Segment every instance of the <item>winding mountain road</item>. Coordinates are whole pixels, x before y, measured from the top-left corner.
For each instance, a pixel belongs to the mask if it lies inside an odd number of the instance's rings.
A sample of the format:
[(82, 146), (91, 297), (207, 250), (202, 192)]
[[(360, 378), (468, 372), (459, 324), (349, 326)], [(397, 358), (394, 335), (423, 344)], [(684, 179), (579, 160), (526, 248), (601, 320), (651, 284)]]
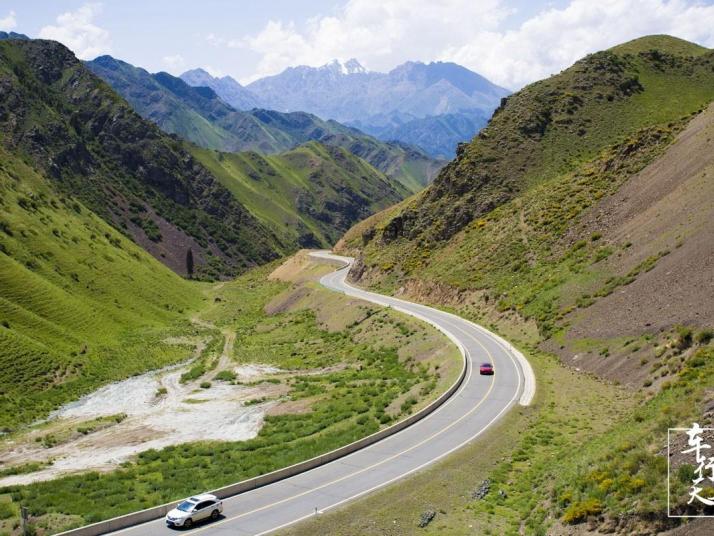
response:
[[(408, 427), (380, 441), (353, 453), (308, 471), (224, 500), (224, 516), (216, 522), (197, 526), (189, 534), (214, 535), (264, 535), (331, 509), (405, 477), (437, 461), (477, 437), (502, 416), (516, 403), (529, 404), (535, 392), (535, 381), (529, 362), (504, 340), (480, 327), (457, 316), (425, 306), (355, 288), (345, 281), (351, 259), (317, 251), (312, 256), (349, 265), (323, 277), (320, 282), (327, 288), (401, 311), (431, 323), (452, 339), (461, 349), (466, 359), (466, 370), (458, 390), (435, 411)], [(172, 532), (160, 519), (111, 533), (137, 536), (165, 535)], [(485, 361), (492, 362), (496, 372), (494, 376), (480, 376), (477, 365)]]

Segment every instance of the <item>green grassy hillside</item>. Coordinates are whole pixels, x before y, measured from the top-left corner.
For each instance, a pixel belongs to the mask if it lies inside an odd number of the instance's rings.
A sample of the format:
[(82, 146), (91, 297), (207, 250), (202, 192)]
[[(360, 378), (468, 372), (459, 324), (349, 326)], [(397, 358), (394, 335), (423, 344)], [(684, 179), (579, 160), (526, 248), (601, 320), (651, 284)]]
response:
[(642, 53), (646, 53), (652, 50), (659, 50), (666, 51), (666, 53), (674, 56), (691, 57), (705, 55), (709, 53), (710, 49), (694, 43), (668, 35), (650, 35), (633, 40), (611, 48), (611, 51), (618, 54), (629, 54), (636, 55)]
[(154, 122), (167, 132), (176, 134), (202, 147), (230, 152), (255, 151), (266, 154), (283, 152), (310, 141), (316, 141), (346, 149), (405, 186), (413, 193), (423, 188), (436, 174), (444, 162), (430, 157), (418, 149), (397, 143), (383, 142), (356, 129), (345, 126), (335, 121), (326, 121), (305, 112), (286, 113), (270, 110), (255, 109), (250, 111), (237, 111), (224, 102), (208, 87), (192, 87), (180, 79), (163, 72), (154, 74), (109, 56), (102, 56), (86, 64), (93, 72), (102, 78), (130, 103), (141, 116)]
[(75, 398), (102, 383), (185, 359), (190, 352), (187, 348), (165, 344), (163, 340), (177, 328), (187, 329), (189, 312), (199, 307), (202, 297), (198, 286), (180, 278), (94, 214), (80, 202), (56, 192), (30, 165), (0, 149), (0, 286), (2, 290), (0, 298), (0, 426), (7, 429), (43, 416), (59, 404)]
[(281, 154), (265, 156), (253, 152), (232, 154), (191, 147), (192, 154), (205, 166), (263, 223), (286, 242), (306, 247), (329, 247), (354, 223), (402, 199), (407, 193), (405, 188), (380, 173), (365, 162), (343, 149), (312, 142)]

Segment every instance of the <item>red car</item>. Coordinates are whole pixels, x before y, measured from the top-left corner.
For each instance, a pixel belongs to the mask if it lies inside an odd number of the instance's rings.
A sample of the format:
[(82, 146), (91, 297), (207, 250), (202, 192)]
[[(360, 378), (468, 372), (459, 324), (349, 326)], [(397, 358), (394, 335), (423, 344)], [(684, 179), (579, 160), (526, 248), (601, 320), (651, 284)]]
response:
[(490, 363), (482, 363), (479, 370), (481, 375), (493, 375), (494, 373), (494, 369), (492, 364)]

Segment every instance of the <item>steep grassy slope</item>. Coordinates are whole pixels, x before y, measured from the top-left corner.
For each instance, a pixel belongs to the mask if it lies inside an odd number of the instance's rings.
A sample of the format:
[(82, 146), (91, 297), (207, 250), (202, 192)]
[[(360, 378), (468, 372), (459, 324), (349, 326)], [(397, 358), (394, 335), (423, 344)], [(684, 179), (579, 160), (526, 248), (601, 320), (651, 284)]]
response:
[[(517, 439), (511, 458), (488, 474), (509, 495), (467, 507), (479, 522), (510, 517), (509, 531), (516, 533), (528, 518), (526, 533), (540, 534), (555, 525), (589, 521), (623, 533), (654, 533), (677, 524), (666, 517), (666, 486), (666, 458), (667, 427), (711, 421), (711, 349), (714, 327), (711, 227), (714, 192), (711, 185), (714, 126), (713, 53), (664, 35), (636, 41), (589, 57), (559, 75), (533, 85), (513, 96), (480, 137), (472, 142), (427, 191), (365, 221), (349, 232), (338, 249), (363, 255), (353, 276), (366, 284), (447, 307), (533, 346), (532, 353), (544, 350), (555, 353), (576, 370), (589, 370), (636, 393), (637, 409), (612, 420), (604, 437), (583, 437), (578, 453), (568, 456), (554, 442), (538, 443), (544, 465), (530, 454), (537, 437)], [(561, 460), (558, 479), (549, 472), (553, 459)], [(521, 489), (512, 483), (523, 477), (529, 484)], [(569, 402), (553, 399), (548, 408), (558, 407)], [(563, 101), (571, 103), (563, 110), (552, 105)], [(550, 410), (542, 406), (535, 409), (543, 416)]]
[[(564, 326), (577, 321), (579, 338), (592, 339), (599, 329), (601, 337), (638, 337), (644, 332), (670, 329), (679, 322), (706, 328), (714, 319), (706, 302), (708, 249), (703, 246), (710, 210), (707, 204), (711, 197), (705, 177), (711, 151), (710, 142), (714, 111), (708, 110), (692, 121), (688, 113), (671, 120), (677, 106), (684, 113), (710, 90), (694, 83), (710, 74), (704, 71), (687, 70), (694, 81), (682, 77), (678, 57), (671, 55), (673, 75), (664, 66), (659, 74), (649, 73), (652, 78), (645, 87), (664, 86), (683, 95), (673, 103), (666, 93), (650, 95), (649, 109), (652, 117), (665, 116), (665, 122), (640, 129), (624, 137), (613, 132), (612, 144), (601, 149), (594, 158), (582, 160), (572, 172), (554, 173), (508, 194), (513, 197), (468, 224), (448, 241), (429, 241), (425, 235), (416, 239), (394, 238), (395, 222), (411, 210), (420, 210), (432, 189), (364, 222), (346, 235), (345, 245), (363, 252), (362, 277), (396, 289), (408, 281), (430, 281), (466, 291), (479, 291), (481, 300), (502, 313), (510, 311), (527, 320), (536, 321), (543, 336), (559, 335)], [(668, 273), (688, 274), (676, 294), (669, 293), (669, 315), (658, 318), (657, 299), (636, 313), (628, 312), (634, 298), (615, 291), (647, 273), (665, 256)], [(591, 129), (603, 136), (611, 129), (613, 118), (605, 114), (601, 120), (590, 120)], [(640, 306), (658, 271), (647, 275), (649, 283), (635, 286)], [(603, 330), (613, 314), (605, 312), (614, 307), (621, 312), (616, 329)], [(656, 297), (666, 296), (665, 287), (673, 288), (665, 277), (658, 277)], [(606, 351), (606, 342), (601, 346), (591, 341), (592, 349), (581, 345), (576, 352)], [(589, 310), (597, 317), (573, 313), (576, 308), (587, 309), (600, 298), (607, 298)], [(461, 196), (488, 197), (490, 185)], [(631, 105), (642, 112), (642, 98), (633, 98)], [(646, 52), (644, 57), (666, 56), (666, 51)], [(579, 76), (570, 81), (576, 86), (586, 85)], [(437, 223), (445, 209), (429, 216)], [(629, 107), (619, 115), (635, 117)], [(584, 121), (574, 110), (572, 122)], [(513, 149), (515, 161), (523, 149)], [(682, 48), (680, 41), (674, 41), (675, 51)], [(686, 64), (696, 57), (681, 57)], [(509, 152), (498, 158), (509, 161)], [(663, 212), (674, 215), (661, 219)], [(608, 361), (603, 370), (613, 365)]]
[(176, 271), (185, 274), (187, 249), (192, 249), (197, 273), (212, 276), (228, 275), (276, 257), (287, 248), (246, 211), (223, 186), (186, 152), (180, 143), (134, 113), (131, 108), (59, 43), (35, 40), (0, 41), (0, 86), (4, 95), (0, 106), (0, 132), (3, 144), (14, 153), (27, 155), (38, 169), (50, 176), (64, 192), (80, 200)]
[(192, 147), (193, 155), (216, 176), (260, 221), (290, 242), (306, 247), (330, 247), (352, 225), (377, 211), (397, 202), (407, 194), (405, 189), (344, 149), (312, 142), (281, 154), (265, 156), (253, 152), (230, 154)]
[(63, 194), (57, 194), (51, 184), (21, 159), (0, 148), (0, 288), (0, 425), (6, 430), (44, 415), (59, 404), (75, 398), (102, 383), (183, 359), (190, 353), (187, 348), (161, 342), (177, 328), (188, 329), (188, 313), (202, 303), (198, 287), (180, 278), (94, 214), (81, 203)]
[(281, 152), (312, 140), (345, 148), (394, 179), (401, 182), (413, 192), (423, 188), (436, 174), (444, 162), (427, 156), (415, 148), (393, 143), (384, 143), (355, 129), (302, 112), (285, 113), (269, 110), (238, 111), (221, 100), (212, 89), (205, 87), (194, 87), (164, 72), (153, 74), (109, 56), (102, 56), (85, 64), (96, 74), (101, 77), (129, 102), (139, 114), (159, 125), (164, 131), (176, 134), (203, 147), (231, 152), (242, 151), (255, 151), (263, 153)]

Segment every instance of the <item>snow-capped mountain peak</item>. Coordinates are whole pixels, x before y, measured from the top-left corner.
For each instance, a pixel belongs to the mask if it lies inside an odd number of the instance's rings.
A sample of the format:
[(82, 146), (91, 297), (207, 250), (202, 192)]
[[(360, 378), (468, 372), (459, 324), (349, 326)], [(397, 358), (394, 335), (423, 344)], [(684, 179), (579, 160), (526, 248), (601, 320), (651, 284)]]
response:
[(344, 62), (337, 59), (334, 59), (330, 62), (322, 66), (322, 69), (328, 69), (343, 75), (358, 74), (366, 73), (367, 71), (354, 57)]
[(346, 74), (352, 74), (365, 73), (368, 71), (354, 58), (352, 58), (343, 64), (342, 63), (343, 72)]

